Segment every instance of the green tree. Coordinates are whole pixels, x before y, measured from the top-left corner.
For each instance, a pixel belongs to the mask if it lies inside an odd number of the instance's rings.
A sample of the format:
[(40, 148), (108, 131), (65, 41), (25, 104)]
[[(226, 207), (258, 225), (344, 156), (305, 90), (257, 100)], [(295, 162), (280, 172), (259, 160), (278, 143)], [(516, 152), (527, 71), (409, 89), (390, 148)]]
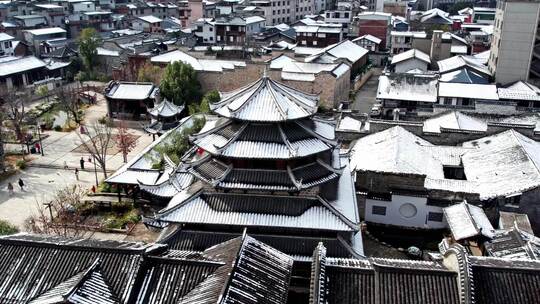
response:
[(83, 64), (88, 72), (93, 72), (94, 67), (97, 61), (97, 47), (101, 44), (101, 40), (98, 34), (95, 29), (91, 28), (86, 28), (81, 31), (80, 36), (78, 41), (79, 43), (79, 52), (83, 60)]
[(216, 102), (220, 101), (221, 98), (219, 93), (217, 90), (213, 90), (204, 95), (199, 105), (194, 104), (190, 106), (189, 107), (189, 111), (190, 115), (196, 114), (199, 113), (209, 113), (210, 109), (209, 105)]
[(186, 128), (175, 130), (175, 132), (170, 134), (169, 137), (159, 144), (155, 146), (154, 150), (160, 155), (157, 158), (152, 156), (153, 168), (156, 169), (162, 169), (164, 162), (164, 155), (167, 155), (174, 163), (179, 164), (182, 157), (188, 150), (191, 146), (189, 140), (189, 136), (198, 132), (201, 130), (205, 123), (204, 115), (201, 117), (193, 117), (193, 126)]
[(219, 102), (221, 100), (221, 96), (217, 90), (213, 90), (207, 93), (206, 93), (202, 100), (199, 108), (199, 112), (202, 113), (209, 113), (210, 111), (209, 105), (215, 103)]
[(6, 221), (0, 220), (0, 235), (6, 235), (18, 233), (19, 231), (16, 227)]
[(36, 94), (42, 97), (46, 97), (47, 103), (49, 103), (49, 91), (47, 86), (45, 85), (41, 85), (43, 86), (39, 86), (36, 90)]
[(197, 74), (191, 65), (178, 61), (176, 61), (168, 65), (165, 69), (160, 85), (160, 93), (166, 98), (173, 101), (176, 104), (182, 104), (191, 105), (199, 103), (201, 96), (201, 86), (197, 78)]

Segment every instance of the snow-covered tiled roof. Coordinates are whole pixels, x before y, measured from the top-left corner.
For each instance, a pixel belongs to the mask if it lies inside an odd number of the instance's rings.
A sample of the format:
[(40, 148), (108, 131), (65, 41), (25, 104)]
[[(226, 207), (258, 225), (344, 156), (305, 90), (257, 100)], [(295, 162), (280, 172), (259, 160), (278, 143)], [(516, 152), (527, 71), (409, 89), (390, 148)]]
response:
[(62, 33), (66, 33), (66, 30), (63, 29), (59, 27), (53, 27), (49, 28), (42, 28), (38, 29), (26, 30), (26, 32), (28, 32), (32, 34), (33, 35), (45, 35)]
[(392, 37), (408, 37), (421, 38), (425, 38), (427, 37), (427, 33), (423, 31), (415, 31), (417, 32), (409, 31), (392, 31), (391, 34)]
[(463, 155), (462, 160), (467, 180), (476, 182), (480, 185), (477, 190), (480, 194), (480, 199), (486, 199), (509, 196), (540, 187), (540, 143), (529, 138), (513, 130), (509, 130), (498, 134), (463, 143), (464, 147), (475, 148)]
[(523, 81), (519, 81), (506, 88), (498, 88), (498, 94), (500, 99), (511, 100), (521, 100), (540, 101), (540, 89), (532, 84)]
[(450, 52), (453, 54), (467, 54), (468, 50), (466, 45), (452, 45), (451, 48)]
[(411, 49), (402, 53), (394, 55), (392, 59), (391, 64), (395, 64), (411, 59), (416, 58), (429, 64), (431, 63), (430, 56), (427, 54), (419, 50), (415, 49)]
[(380, 44), (382, 41), (381, 39), (374, 36), (370, 34), (366, 34), (366, 35), (361, 36), (354, 39), (351, 41), (356, 42), (365, 39), (370, 41), (376, 44)]
[(113, 84), (109, 91), (107, 92), (106, 96), (110, 98), (118, 99), (135, 100), (143, 100), (149, 98), (152, 94), (156, 88), (152, 83), (141, 83), (121, 82)]
[(97, 49), (96, 47), (97, 55), (102, 56), (111, 56), (116, 57), (120, 56), (120, 52), (116, 50), (112, 50), (106, 49), (102, 47), (98, 47)]
[(237, 90), (226, 93), (222, 93), (222, 97), (221, 101), (210, 105), (211, 110), (220, 115), (226, 117), (249, 121), (261, 121), (274, 122), (291, 120), (308, 117), (316, 113), (319, 99), (318, 96), (307, 94), (274, 81), (267, 77), (264, 77), (259, 80)]
[(15, 57), (8, 57), (8, 60), (4, 60), (0, 61), (0, 76), (6, 76), (23, 72), (39, 68), (45, 67), (46, 63), (34, 56), (30, 56), (26, 57), (19, 58)]
[(486, 75), (491, 75), (491, 73), (486, 65), (483, 64), (483, 59), (474, 57), (475, 56), (469, 56), (457, 55), (437, 62), (438, 67), (440, 73), (444, 73), (454, 71), (460, 69), (464, 67), (470, 68), (475, 70)]
[(490, 238), (494, 236), (495, 231), (482, 208), (469, 204), (466, 201), (458, 204), (443, 208), (443, 211), (453, 236), (454, 240), (461, 240), (480, 235), (482, 235)]
[(247, 24), (251, 24), (260, 22), (264, 22), (266, 19), (264, 17), (258, 16), (250, 16), (245, 18), (245, 23)]
[(0, 33), (0, 42), (2, 41), (13, 40), (14, 38), (14, 37), (8, 34), (4, 33)]
[(383, 75), (379, 77), (379, 81), (377, 93), (377, 99), (405, 100), (425, 102), (429, 102), (433, 103), (437, 101), (437, 87), (438, 81), (435, 76), (427, 75), (399, 74), (395, 74), (391, 75)]
[(400, 126), (397, 126), (392, 128), (360, 138), (351, 149), (351, 169), (357, 171), (371, 171), (387, 173), (424, 175), (434, 178), (444, 178), (442, 163), (431, 154), (424, 146), (432, 146), (432, 144), (409, 132)]
[[(352, 231), (353, 229), (332, 211), (315, 199), (311, 198), (296, 197), (266, 196), (210, 193), (206, 194), (197, 193), (190, 197), (186, 197), (182, 202), (177, 202), (175, 207), (169, 207), (164, 211), (160, 211), (156, 217), (160, 221), (174, 223), (212, 224), (216, 225), (253, 226), (265, 227), (265, 226), (300, 229), (310, 229), (340, 231)], [(256, 201), (258, 197), (259, 201), (266, 200), (272, 200), (272, 204), (257, 207), (256, 213), (253, 204), (249, 211), (245, 205), (249, 201)]]
[[(322, 60), (322, 63), (332, 63), (340, 59), (346, 59), (352, 64), (354, 64), (368, 53), (368, 50), (354, 43), (349, 40), (344, 40), (336, 44), (331, 45), (323, 49), (318, 53), (308, 57), (304, 60), (307, 62), (318, 62)], [(322, 58), (323, 56), (328, 58)]]
[(467, 98), (485, 100), (498, 100), (499, 96), (497, 93), (497, 89), (496, 85), (484, 84), (455, 83), (445, 82), (439, 82), (438, 97), (448, 97)]
[(429, 118), (424, 121), (423, 131), (431, 133), (441, 133), (441, 129), (465, 130), (470, 131), (480, 131), (485, 132), (487, 129), (487, 125), (486, 121), (466, 114), (466, 113), (455, 111), (450, 111)]
[(159, 18), (152, 15), (148, 15), (146, 16), (141, 16), (137, 18), (141, 20), (142, 20), (148, 23), (158, 23), (163, 21), (163, 20)]
[(181, 106), (173, 104), (166, 99), (164, 99), (161, 103), (157, 104), (156, 104), (154, 108), (148, 109), (148, 113), (152, 115), (152, 116), (171, 117), (178, 115), (184, 110), (184, 106), (182, 104)]
[(176, 61), (180, 61), (187, 64), (191, 65), (196, 71), (209, 71), (220, 72), (224, 70), (232, 70), (238, 67), (245, 67), (246, 63), (242, 61), (219, 60), (211, 59), (198, 59), (186, 53), (179, 50), (175, 50), (170, 52), (169, 52), (155, 56), (151, 58), (151, 62), (156, 63), (171, 63)]

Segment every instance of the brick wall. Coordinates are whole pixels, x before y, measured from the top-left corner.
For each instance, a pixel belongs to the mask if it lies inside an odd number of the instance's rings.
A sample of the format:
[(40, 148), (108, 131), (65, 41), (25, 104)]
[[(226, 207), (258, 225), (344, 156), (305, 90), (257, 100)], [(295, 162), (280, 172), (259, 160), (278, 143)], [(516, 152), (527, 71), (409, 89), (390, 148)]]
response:
[(368, 34), (370, 34), (382, 40), (380, 44), (381, 48), (386, 46), (386, 42), (389, 37), (387, 37), (388, 31), (388, 25), (386, 21), (380, 20), (359, 20), (358, 22), (359, 34), (357, 35), (362, 36)]
[[(321, 106), (328, 108), (337, 107), (340, 101), (348, 100), (350, 85), (350, 70), (337, 78), (330, 72), (322, 72), (316, 75), (315, 81), (311, 82), (307, 81), (301, 81), (283, 80), (281, 77), (281, 71), (277, 70), (271, 70), (267, 72), (270, 78), (307, 93), (316, 94), (320, 94)], [(212, 90), (225, 91), (231, 91), (239, 88), (257, 80), (262, 76), (267, 65), (265, 62), (246, 62), (246, 67), (236, 67), (232, 70), (225, 70), (222, 72), (198, 72), (198, 79), (201, 84), (203, 93)], [(164, 68), (167, 65), (159, 65)], [(122, 75), (118, 72), (117, 75)]]

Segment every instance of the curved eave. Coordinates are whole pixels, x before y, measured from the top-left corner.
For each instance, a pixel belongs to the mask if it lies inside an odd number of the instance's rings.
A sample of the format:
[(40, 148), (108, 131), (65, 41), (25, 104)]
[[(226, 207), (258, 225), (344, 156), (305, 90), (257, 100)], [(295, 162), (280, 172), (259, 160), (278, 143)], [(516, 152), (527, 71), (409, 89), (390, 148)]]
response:
[(221, 116), (244, 121), (263, 122), (281, 122), (300, 119), (309, 117), (316, 113), (319, 100), (315, 95), (309, 95), (294, 89), (278, 83), (266, 77), (264, 77), (256, 82), (230, 94), (223, 95), (224, 98), (220, 101), (210, 105), (210, 109)]
[(216, 188), (220, 189), (235, 190), (233, 189), (244, 190), (249, 190), (272, 191), (279, 191), (296, 192), (309, 189), (326, 183), (336, 179), (340, 176), (332, 171), (331, 173), (327, 175), (316, 180), (311, 181), (307, 183), (299, 183), (298, 186), (290, 185), (292, 186), (280, 185), (273, 185), (269, 184), (265, 185), (261, 184), (254, 184), (242, 182), (236, 182), (220, 181), (217, 185), (216, 183)]
[[(248, 141), (235, 141), (221, 148), (213, 143), (219, 142), (219, 137), (205, 140), (194, 144), (211, 154), (217, 156), (222, 156), (230, 158), (259, 159), (276, 159), (283, 160), (301, 158), (317, 154), (326, 151), (330, 150), (334, 148), (323, 141), (316, 138), (301, 140), (291, 143), (292, 151), (286, 144)], [(226, 143), (223, 138), (223, 143)]]

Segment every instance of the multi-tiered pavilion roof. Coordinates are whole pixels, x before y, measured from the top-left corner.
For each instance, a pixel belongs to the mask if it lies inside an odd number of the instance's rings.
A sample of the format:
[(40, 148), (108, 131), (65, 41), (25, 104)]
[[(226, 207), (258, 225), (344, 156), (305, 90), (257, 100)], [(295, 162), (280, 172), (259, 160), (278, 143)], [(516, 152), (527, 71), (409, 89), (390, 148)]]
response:
[(345, 250), (335, 250), (345, 256), (357, 256), (362, 254), (358, 215), (354, 189), (347, 157), (340, 154), (334, 131), (334, 120), (315, 117), (319, 101), (318, 96), (304, 93), (264, 77), (255, 82), (232, 92), (222, 94), (220, 101), (209, 106), (216, 116), (208, 116), (204, 127), (190, 139), (194, 146), (183, 158), (179, 166), (169, 172), (170, 180), (153, 185), (141, 185), (141, 189), (158, 196), (171, 198), (169, 204), (152, 219), (147, 220), (148, 224), (161, 227), (168, 227), (176, 240), (187, 249), (196, 250), (188, 245), (205, 243), (209, 246), (216, 245), (207, 237), (211, 232), (220, 233), (225, 239), (241, 232), (244, 227), (263, 238), (282, 239), (281, 244), (293, 244), (285, 252), (296, 256), (314, 248), (291, 248), (315, 243), (315, 239), (336, 243)]

